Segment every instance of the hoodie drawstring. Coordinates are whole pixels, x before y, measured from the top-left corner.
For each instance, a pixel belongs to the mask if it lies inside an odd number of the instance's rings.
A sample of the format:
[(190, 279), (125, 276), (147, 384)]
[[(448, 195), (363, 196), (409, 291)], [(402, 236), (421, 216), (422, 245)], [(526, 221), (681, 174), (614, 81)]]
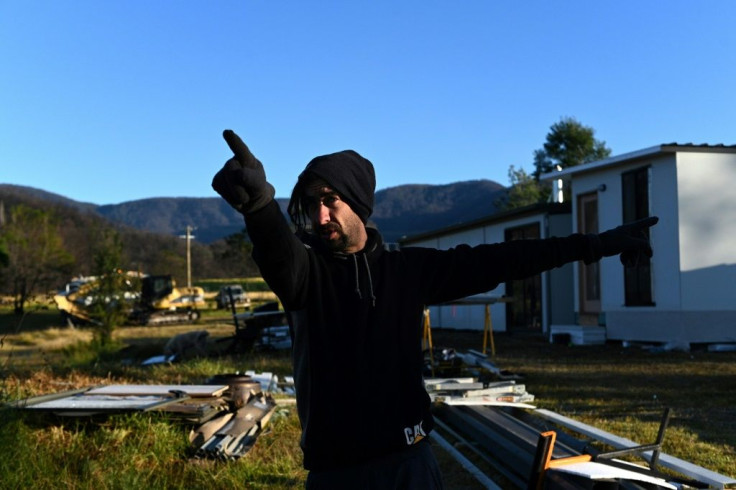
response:
[(369, 289), (371, 296), (372, 306), (375, 307), (376, 299), (373, 288), (371, 272), (370, 271), (369, 265), (366, 254), (362, 254), (363, 258), (368, 277)]
[(352, 254), (353, 262), (354, 262), (355, 282), (355, 291), (359, 299), (362, 299), (362, 294), (360, 290), (359, 277), (358, 265), (357, 260), (355, 254)]
[[(372, 303), (371, 305), (375, 307), (376, 298), (374, 293), (371, 274), (366, 254), (361, 254), (363, 258), (364, 265), (367, 273), (369, 290)], [(355, 275), (355, 291), (359, 299), (363, 300), (363, 296), (360, 287), (359, 273), (358, 260), (356, 256), (358, 254), (351, 254), (353, 258)]]

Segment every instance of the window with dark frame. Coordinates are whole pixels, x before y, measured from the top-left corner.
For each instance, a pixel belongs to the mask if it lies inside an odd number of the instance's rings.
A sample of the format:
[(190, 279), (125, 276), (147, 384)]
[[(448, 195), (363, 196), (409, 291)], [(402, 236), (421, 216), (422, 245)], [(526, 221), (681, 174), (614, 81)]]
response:
[[(511, 301), (506, 304), (506, 317), (507, 327), (511, 329), (526, 329), (537, 330), (541, 329), (541, 274), (521, 280), (506, 281), (505, 295), (510, 297)], [(532, 224), (506, 229), (504, 233), (505, 241), (525, 239), (540, 239), (540, 227), (538, 222)]]
[[(649, 192), (651, 167), (645, 166), (622, 174), (622, 190), (623, 222), (627, 223), (649, 217)], [(651, 261), (648, 257), (642, 256), (637, 264), (631, 267), (624, 267), (625, 306), (653, 306), (651, 268)], [(644, 232), (649, 238), (649, 230)]]

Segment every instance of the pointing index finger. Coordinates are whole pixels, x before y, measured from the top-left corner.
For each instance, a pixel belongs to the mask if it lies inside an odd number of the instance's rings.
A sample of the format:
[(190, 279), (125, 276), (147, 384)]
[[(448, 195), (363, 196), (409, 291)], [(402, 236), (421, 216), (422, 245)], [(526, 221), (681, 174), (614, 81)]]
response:
[(234, 131), (228, 129), (223, 131), (223, 137), (236, 158), (244, 167), (251, 160), (251, 153), (246, 144), (242, 140)]
[(659, 220), (660, 219), (656, 216), (652, 216), (642, 220), (642, 225), (647, 228), (651, 227), (657, 224)]

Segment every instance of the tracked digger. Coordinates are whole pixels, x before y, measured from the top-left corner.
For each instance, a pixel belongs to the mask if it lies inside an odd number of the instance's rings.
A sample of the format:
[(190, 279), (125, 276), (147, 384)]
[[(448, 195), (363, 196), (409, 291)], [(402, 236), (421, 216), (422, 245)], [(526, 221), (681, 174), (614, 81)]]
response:
[(100, 323), (96, 317), (94, 305), (104, 304), (121, 308), (127, 316), (128, 324), (149, 325), (190, 323), (199, 319), (201, 308), (205, 307), (204, 290), (200, 287), (177, 287), (173, 278), (169, 275), (142, 275), (135, 273), (126, 273), (130, 277), (125, 282), (125, 288), (113, 296), (101, 297), (99, 289), (99, 277), (90, 277), (70, 283), (65, 289), (54, 296), (54, 302), (69, 324)]
[(204, 291), (201, 287), (177, 287), (173, 279), (169, 274), (159, 276), (147, 276), (143, 278), (140, 298), (132, 313), (132, 320), (139, 324), (146, 325), (172, 323), (187, 323), (197, 321), (200, 317), (199, 309), (206, 306)]

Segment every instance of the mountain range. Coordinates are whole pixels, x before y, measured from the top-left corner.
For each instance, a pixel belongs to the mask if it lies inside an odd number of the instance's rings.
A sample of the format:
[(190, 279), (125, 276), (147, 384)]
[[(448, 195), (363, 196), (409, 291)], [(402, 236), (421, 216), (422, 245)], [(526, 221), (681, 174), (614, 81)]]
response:
[[(441, 185), (408, 184), (376, 191), (374, 212), (371, 219), (381, 232), (386, 242), (395, 242), (404, 236), (410, 236), (481, 218), (497, 211), (496, 202), (506, 194), (506, 188), (499, 183), (489, 180), (474, 180)], [(0, 183), (0, 200), (5, 196), (25, 197), (74, 208), (82, 211), (98, 215), (109, 221), (140, 230), (169, 235), (183, 235), (188, 227), (192, 227), (197, 241), (211, 243), (244, 229), (243, 217), (236, 212), (221, 198), (159, 197), (130, 201), (117, 204), (99, 205), (76, 201), (71, 198), (31, 187)], [(289, 199), (277, 198), (284, 213)]]

